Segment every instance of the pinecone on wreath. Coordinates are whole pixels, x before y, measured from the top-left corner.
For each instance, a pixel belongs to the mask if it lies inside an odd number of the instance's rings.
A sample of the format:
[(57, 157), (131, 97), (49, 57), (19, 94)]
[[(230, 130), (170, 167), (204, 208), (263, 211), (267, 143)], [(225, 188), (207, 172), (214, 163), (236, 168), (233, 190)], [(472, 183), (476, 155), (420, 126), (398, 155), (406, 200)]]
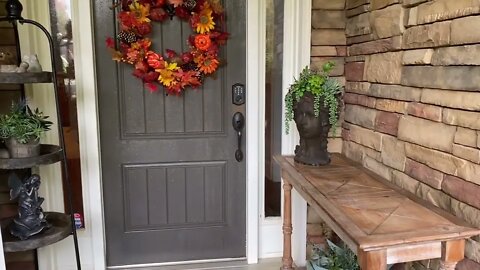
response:
[(129, 44), (133, 43), (137, 41), (137, 37), (135, 33), (128, 31), (122, 31), (117, 35), (117, 39), (121, 41), (122, 42)]

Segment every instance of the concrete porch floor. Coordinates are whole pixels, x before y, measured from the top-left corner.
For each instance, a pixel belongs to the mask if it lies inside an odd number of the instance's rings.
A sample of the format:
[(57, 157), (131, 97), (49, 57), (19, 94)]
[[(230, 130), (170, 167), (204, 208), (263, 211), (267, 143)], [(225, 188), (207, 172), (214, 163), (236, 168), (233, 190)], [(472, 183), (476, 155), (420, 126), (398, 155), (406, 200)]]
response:
[(281, 258), (275, 258), (269, 259), (260, 260), (258, 264), (253, 265), (249, 265), (244, 261), (225, 262), (217, 263), (207, 263), (191, 265), (183, 265), (169, 266), (155, 267), (131, 268), (131, 270), (276, 270), (280, 269), (281, 263)]

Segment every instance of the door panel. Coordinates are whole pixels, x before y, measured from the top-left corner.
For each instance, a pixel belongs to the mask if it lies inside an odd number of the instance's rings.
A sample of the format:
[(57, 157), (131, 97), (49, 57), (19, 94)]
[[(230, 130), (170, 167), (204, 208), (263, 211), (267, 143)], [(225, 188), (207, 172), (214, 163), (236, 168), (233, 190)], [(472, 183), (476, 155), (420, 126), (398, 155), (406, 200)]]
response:
[[(113, 1), (95, 1), (95, 26), (101, 149), (107, 248), (107, 265), (112, 266), (226, 258), (240, 258), (246, 255), (246, 196), (245, 161), (237, 162), (234, 155), (237, 145), (237, 137), (232, 127), (231, 118), (236, 111), (244, 112), (244, 106), (237, 107), (231, 104), (231, 86), (236, 83), (245, 83), (245, 1), (225, 0), (224, 5), (227, 17), (227, 31), (231, 34), (226, 46), (222, 49), (221, 56), (227, 64), (216, 72), (216, 78), (207, 78), (202, 88), (185, 92), (183, 96), (165, 96), (162, 91), (151, 93), (131, 74), (133, 70), (125, 64), (117, 65), (110, 57), (103, 42), (107, 36), (116, 36), (115, 16), (109, 8)], [(165, 23), (154, 23), (153, 46), (159, 52), (169, 47), (179, 52), (188, 48), (186, 42), (191, 30), (187, 24), (175, 18)]]

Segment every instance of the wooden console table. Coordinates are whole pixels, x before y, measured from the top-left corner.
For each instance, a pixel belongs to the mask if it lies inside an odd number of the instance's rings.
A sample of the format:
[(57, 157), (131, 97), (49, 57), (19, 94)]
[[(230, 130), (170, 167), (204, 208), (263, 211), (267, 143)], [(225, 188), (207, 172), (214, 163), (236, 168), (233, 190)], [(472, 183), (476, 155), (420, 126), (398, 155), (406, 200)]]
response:
[(284, 182), (284, 218), (283, 231), (284, 237), (283, 270), (293, 270), (291, 252), (291, 189), (294, 188), (349, 247), (357, 254), (360, 266), (364, 270), (385, 270), (387, 265), (397, 263), (436, 258), (442, 258), (442, 270), (454, 270), (456, 264), (464, 258), (465, 239), (480, 234), (480, 230), (444, 211), (404, 191), (358, 164), (340, 155), (334, 154), (330, 165), (318, 167), (301, 165), (294, 162), (291, 156), (276, 156), (274, 160), (281, 165)]

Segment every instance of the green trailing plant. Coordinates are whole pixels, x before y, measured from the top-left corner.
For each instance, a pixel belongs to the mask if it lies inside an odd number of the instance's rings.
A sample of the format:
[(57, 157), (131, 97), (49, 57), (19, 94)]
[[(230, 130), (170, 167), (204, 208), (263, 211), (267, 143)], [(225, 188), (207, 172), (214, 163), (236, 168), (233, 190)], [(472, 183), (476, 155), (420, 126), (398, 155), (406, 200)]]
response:
[(0, 115), (0, 139), (5, 140), (12, 138), (17, 140), (20, 144), (25, 144), (33, 141), (37, 141), (46, 131), (50, 130), (51, 122), (46, 120), (48, 117), (38, 110), (38, 108), (32, 111), (25, 101), (20, 102), (20, 103), (12, 105), (10, 113), (4, 115)]
[(307, 270), (361, 270), (357, 262), (357, 257), (349, 248), (344, 245), (340, 247), (336, 245), (332, 242), (327, 239), (327, 245), (323, 247), (319, 245), (315, 245), (313, 249), (313, 253), (310, 259), (307, 264)]
[(332, 127), (334, 134), (339, 115), (338, 111), (339, 107), (339, 101), (338, 99), (341, 92), (341, 86), (336, 79), (329, 77), (329, 74), (335, 65), (333, 62), (327, 62), (322, 66), (322, 70), (318, 71), (311, 70), (308, 66), (303, 69), (298, 79), (295, 79), (294, 83), (289, 87), (289, 91), (285, 97), (285, 104), (286, 110), (285, 115), (286, 133), (289, 134), (289, 122), (293, 120), (294, 114), (294, 103), (298, 102), (304, 96), (306, 92), (310, 92), (314, 97), (314, 109), (315, 117), (318, 117), (320, 113), (321, 102), (323, 99), (323, 105), (329, 110), (329, 122)]

